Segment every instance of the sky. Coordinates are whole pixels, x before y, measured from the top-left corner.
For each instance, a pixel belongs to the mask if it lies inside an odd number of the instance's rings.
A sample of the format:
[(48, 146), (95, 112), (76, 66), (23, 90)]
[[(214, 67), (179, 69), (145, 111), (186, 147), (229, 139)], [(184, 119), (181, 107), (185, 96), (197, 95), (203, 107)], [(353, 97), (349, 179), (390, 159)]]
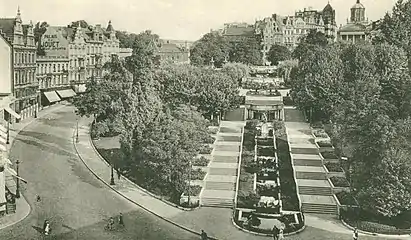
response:
[[(217, 29), (230, 22), (243, 22), (254, 23), (256, 19), (261, 19), (276, 13), (282, 15), (292, 15), (295, 11), (310, 7), (314, 9), (322, 10), (328, 2), (328, 0), (0, 0), (0, 17), (15, 17), (18, 6), (20, 6), (23, 22), (27, 23), (31, 20), (35, 23), (39, 21), (47, 21), (50, 25), (59, 26), (64, 26), (75, 20), (85, 20), (90, 24), (101, 24), (105, 27), (111, 19), (114, 29), (137, 33), (149, 29), (164, 39), (169, 39), (195, 41), (212, 29)], [(366, 8), (366, 14), (369, 20), (376, 20), (381, 18), (386, 12), (391, 10), (397, 0), (360, 0)], [(330, 3), (336, 11), (338, 25), (346, 23), (351, 8), (357, 0), (330, 0)]]

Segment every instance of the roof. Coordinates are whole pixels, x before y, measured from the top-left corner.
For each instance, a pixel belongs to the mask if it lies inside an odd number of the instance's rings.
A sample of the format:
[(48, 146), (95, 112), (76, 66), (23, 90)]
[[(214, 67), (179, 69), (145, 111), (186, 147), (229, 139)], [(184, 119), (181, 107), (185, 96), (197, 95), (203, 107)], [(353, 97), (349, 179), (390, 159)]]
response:
[(340, 28), (339, 32), (364, 32), (366, 30), (366, 26), (362, 24), (358, 23), (349, 23)]
[(364, 9), (365, 8), (363, 4), (360, 3), (360, 0), (357, 0), (356, 4), (351, 8), (354, 9)]
[(323, 12), (330, 11), (332, 12), (334, 10), (330, 4), (329, 2), (325, 7), (324, 6)]
[(15, 18), (1, 18), (0, 21), (0, 28), (4, 34), (9, 35), (13, 35), (15, 22)]
[(236, 36), (253, 35), (254, 33), (254, 27), (250, 26), (245, 27), (239, 26), (229, 26), (229, 27), (225, 29), (223, 35), (226, 36)]
[(166, 53), (177, 52), (182, 52), (182, 51), (176, 44), (170, 43), (162, 43), (158, 49), (159, 52), (165, 53), (168, 52)]

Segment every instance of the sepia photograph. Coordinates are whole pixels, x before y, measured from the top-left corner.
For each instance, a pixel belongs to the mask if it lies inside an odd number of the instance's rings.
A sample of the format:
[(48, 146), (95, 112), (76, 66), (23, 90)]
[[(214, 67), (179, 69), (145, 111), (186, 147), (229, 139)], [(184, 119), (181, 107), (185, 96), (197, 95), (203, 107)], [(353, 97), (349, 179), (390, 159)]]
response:
[(53, 0), (0, 0), (0, 240), (391, 240), (411, 240), (411, 0)]

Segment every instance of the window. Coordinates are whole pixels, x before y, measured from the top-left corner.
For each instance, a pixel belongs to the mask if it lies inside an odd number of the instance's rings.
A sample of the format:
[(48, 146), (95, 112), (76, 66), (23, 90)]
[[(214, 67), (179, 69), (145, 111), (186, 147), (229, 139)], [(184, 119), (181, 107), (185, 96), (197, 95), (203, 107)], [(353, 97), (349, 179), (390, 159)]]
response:
[(18, 74), (16, 71), (14, 74), (14, 84), (18, 84)]
[(58, 73), (59, 72), (61, 71), (60, 66), (60, 64), (58, 64), (57, 69)]

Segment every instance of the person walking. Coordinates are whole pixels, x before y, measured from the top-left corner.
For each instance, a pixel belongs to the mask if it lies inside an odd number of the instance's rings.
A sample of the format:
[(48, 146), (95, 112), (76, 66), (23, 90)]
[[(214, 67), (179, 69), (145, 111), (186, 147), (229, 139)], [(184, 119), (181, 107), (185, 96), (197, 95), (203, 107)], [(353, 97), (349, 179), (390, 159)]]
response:
[(279, 230), (277, 226), (275, 224), (272, 230), (273, 234), (273, 240), (278, 240)]
[(120, 213), (119, 216), (118, 221), (119, 219), (119, 225), (123, 226), (124, 227), (125, 226), (122, 213)]
[(208, 240), (208, 236), (204, 230), (201, 230), (201, 240)]
[(358, 234), (359, 236), (358, 231), (358, 230), (356, 227), (353, 232), (353, 240), (358, 240)]
[(120, 168), (117, 168), (116, 170), (118, 178), (119, 181), (121, 177), (121, 175)]
[(114, 222), (114, 221), (113, 217), (110, 217), (109, 222), (109, 230), (113, 230)]
[(278, 238), (276, 239), (281, 240), (285, 239), (284, 238), (284, 236), (283, 231), (284, 231), (282, 227), (279, 229)]

